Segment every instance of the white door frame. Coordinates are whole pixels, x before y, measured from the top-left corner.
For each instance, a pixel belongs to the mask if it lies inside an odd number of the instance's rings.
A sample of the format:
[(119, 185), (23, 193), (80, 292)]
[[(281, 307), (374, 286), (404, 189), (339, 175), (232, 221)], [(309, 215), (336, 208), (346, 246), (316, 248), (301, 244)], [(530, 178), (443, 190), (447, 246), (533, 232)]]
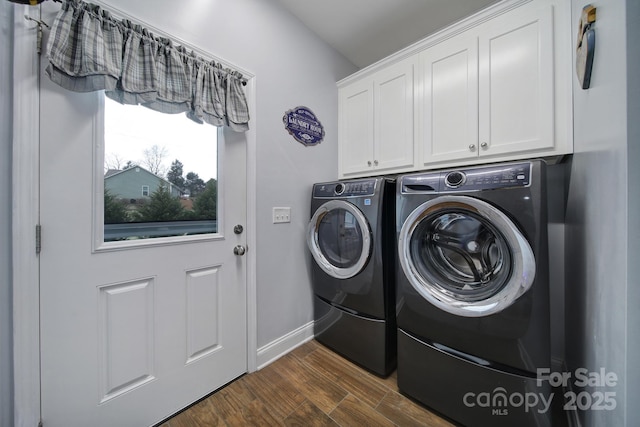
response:
[[(13, 119), (12, 197), (12, 252), (13, 326), (14, 424), (18, 427), (36, 427), (40, 421), (40, 372), (39, 259), (35, 252), (36, 226), (39, 222), (39, 84), (39, 61), (36, 54), (37, 26), (33, 21), (26, 21), (25, 15), (40, 20), (40, 8), (14, 4)], [(247, 248), (247, 313), (247, 368), (250, 373), (257, 369), (257, 328), (256, 255), (251, 249), (256, 247), (256, 181), (256, 133), (254, 128), (244, 133), (247, 143)], [(255, 99), (256, 89), (255, 75), (232, 65), (248, 79), (246, 91), (252, 123), (256, 123)], [(226, 141), (242, 140), (242, 136), (227, 132)]]

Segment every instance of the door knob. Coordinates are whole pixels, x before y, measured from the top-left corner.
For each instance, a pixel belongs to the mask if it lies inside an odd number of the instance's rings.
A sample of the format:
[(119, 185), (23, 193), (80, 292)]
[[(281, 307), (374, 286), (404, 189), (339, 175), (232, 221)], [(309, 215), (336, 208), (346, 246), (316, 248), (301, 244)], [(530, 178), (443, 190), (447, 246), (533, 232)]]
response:
[(480, 145), (482, 149), (487, 149), (488, 147), (488, 143), (486, 142), (482, 142)]
[(235, 255), (241, 256), (245, 254), (246, 250), (246, 248), (245, 247), (241, 245), (238, 245), (234, 247), (233, 251)]
[(469, 150), (471, 151), (475, 151), (476, 146), (474, 145), (476, 144), (470, 144), (469, 146)]

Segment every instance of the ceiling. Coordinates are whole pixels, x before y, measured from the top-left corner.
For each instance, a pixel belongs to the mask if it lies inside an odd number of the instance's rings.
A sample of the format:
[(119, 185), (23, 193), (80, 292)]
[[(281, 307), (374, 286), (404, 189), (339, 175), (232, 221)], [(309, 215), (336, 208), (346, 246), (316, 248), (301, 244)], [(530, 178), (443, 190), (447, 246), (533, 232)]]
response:
[(278, 0), (282, 5), (298, 18), (310, 29), (359, 68), (365, 67), (427, 36), (448, 25), (474, 13), (498, 0)]

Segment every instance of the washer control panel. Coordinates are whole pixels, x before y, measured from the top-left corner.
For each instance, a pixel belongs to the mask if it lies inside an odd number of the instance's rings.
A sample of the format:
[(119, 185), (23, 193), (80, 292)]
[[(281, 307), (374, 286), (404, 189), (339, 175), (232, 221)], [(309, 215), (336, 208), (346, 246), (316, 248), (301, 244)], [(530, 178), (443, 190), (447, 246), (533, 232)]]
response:
[[(465, 177), (464, 182), (456, 187), (449, 186), (445, 177), (445, 185), (450, 188), (463, 189), (467, 191), (504, 188), (507, 187), (525, 187), (530, 184), (531, 172), (531, 163), (519, 163), (517, 164), (508, 164), (501, 166), (494, 166), (487, 168), (480, 168), (468, 169), (461, 172)], [(448, 177), (454, 172), (450, 172)]]
[(530, 185), (532, 168), (529, 162), (451, 170), (414, 175), (402, 176), (402, 193), (436, 193), (466, 191), (475, 191), (513, 187), (526, 187)]
[(313, 197), (318, 198), (331, 198), (350, 197), (373, 196), (375, 193), (377, 179), (368, 179), (366, 180), (347, 181), (318, 184), (314, 184)]

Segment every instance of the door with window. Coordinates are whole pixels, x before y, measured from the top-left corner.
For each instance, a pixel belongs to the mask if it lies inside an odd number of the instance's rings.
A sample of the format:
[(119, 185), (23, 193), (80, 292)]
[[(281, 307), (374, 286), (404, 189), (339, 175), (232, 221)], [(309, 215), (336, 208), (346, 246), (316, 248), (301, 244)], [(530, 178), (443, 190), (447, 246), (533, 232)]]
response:
[[(75, 93), (59, 88), (41, 71), (40, 110), (40, 208), (42, 236), (40, 259), (41, 283), (41, 368), (42, 414), (44, 426), (138, 426), (153, 425), (246, 372), (247, 356), (245, 223), (246, 217), (246, 146), (243, 135), (225, 139), (224, 132), (206, 124), (210, 135), (172, 137), (176, 144), (167, 148), (163, 139), (170, 131), (162, 131), (150, 142), (142, 142), (123, 131), (128, 110), (121, 117), (109, 113), (110, 109), (143, 108), (114, 105), (100, 93)], [(137, 128), (143, 135), (156, 135), (156, 124), (139, 121)], [(165, 169), (153, 170), (153, 149), (165, 161), (158, 164)], [(163, 121), (189, 119), (150, 111)], [(134, 145), (140, 153), (139, 157), (126, 151)], [(42, 19), (52, 23), (53, 14)]]

